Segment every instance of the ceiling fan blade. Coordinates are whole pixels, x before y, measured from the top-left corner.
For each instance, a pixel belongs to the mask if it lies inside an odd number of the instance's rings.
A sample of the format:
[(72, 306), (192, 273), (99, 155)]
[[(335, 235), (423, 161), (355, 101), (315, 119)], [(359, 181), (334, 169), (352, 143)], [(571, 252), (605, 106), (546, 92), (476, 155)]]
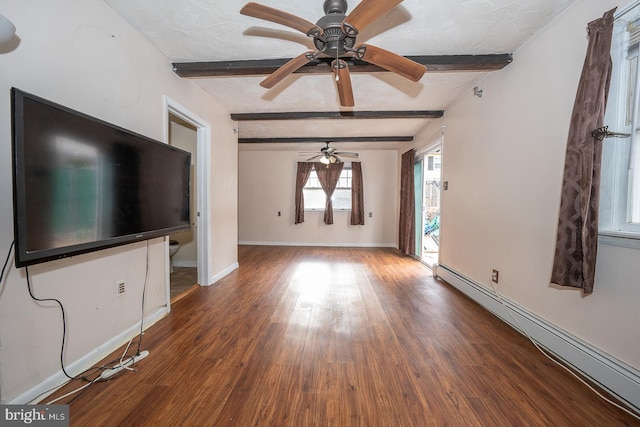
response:
[(332, 62), (332, 67), (334, 74), (341, 106), (352, 107), (355, 105), (351, 81), (347, 63), (342, 60), (337, 60)]
[(272, 88), (286, 77), (294, 72), (309, 62), (310, 60), (308, 55), (315, 55), (316, 52), (310, 51), (302, 54), (296, 57), (289, 61), (279, 68), (260, 83), (260, 85), (268, 89)]
[(359, 154), (354, 152), (349, 152), (337, 151), (333, 153), (336, 155), (338, 155), (344, 157), (356, 158), (360, 155)]
[(404, 0), (362, 0), (355, 8), (344, 20), (343, 26), (349, 27), (356, 30), (356, 33), (361, 31), (375, 21), (383, 16), (399, 4)]
[(248, 2), (240, 11), (241, 14), (287, 26), (308, 35), (314, 36), (317, 35), (321, 35), (325, 32), (319, 27), (313, 23), (304, 19), (283, 11), (253, 2)]
[(381, 67), (398, 74), (415, 82), (419, 81), (427, 70), (427, 67), (412, 60), (375, 46), (369, 45), (360, 45), (357, 49), (357, 57), (368, 62)]
[(306, 162), (310, 162), (321, 158), (325, 156), (322, 155), (318, 155), (314, 156), (306, 160)]

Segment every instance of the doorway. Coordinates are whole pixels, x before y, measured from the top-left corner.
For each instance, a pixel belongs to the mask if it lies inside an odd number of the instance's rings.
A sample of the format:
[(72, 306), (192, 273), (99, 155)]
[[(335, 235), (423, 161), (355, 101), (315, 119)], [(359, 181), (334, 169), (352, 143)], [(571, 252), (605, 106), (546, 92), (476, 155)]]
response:
[(417, 158), (414, 171), (414, 180), (416, 187), (416, 253), (422, 262), (431, 268), (439, 263), (440, 241), (441, 197), (441, 172), (442, 168), (441, 143), (440, 141), (426, 150)]
[(198, 237), (196, 216), (197, 210), (197, 128), (173, 114), (169, 114), (169, 145), (191, 153), (190, 184), (190, 218), (191, 228), (187, 231), (169, 235), (170, 265), (170, 300), (174, 301), (197, 284), (198, 250), (197, 241)]
[[(183, 237), (186, 241), (184, 253), (178, 257), (184, 248), (181, 244), (174, 257), (178, 256), (174, 262), (174, 267), (184, 267), (191, 268), (187, 281), (204, 286), (210, 285), (209, 274), (210, 269), (209, 256), (210, 237), (209, 228), (209, 209), (210, 167), (211, 149), (210, 145), (211, 133), (211, 125), (203, 120), (169, 97), (165, 96), (166, 113), (165, 132), (165, 141), (173, 145), (177, 139), (185, 139), (185, 146), (180, 148), (192, 153), (192, 170), (190, 195), (192, 200), (190, 220), (192, 225), (193, 236), (189, 237), (178, 235), (166, 237), (166, 252), (167, 266), (165, 279), (167, 308), (171, 309), (171, 248), (170, 241), (175, 240), (179, 242)], [(196, 280), (192, 279), (195, 271)]]

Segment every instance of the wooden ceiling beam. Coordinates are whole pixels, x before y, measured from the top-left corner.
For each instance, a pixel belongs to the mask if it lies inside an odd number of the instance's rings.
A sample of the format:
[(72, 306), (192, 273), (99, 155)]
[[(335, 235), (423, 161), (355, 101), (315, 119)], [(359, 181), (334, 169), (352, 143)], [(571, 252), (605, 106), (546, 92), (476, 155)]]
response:
[[(210, 77), (256, 75), (269, 75), (291, 59), (250, 60), (209, 62), (185, 62), (173, 63), (173, 71), (181, 77)], [(494, 71), (504, 68), (513, 61), (513, 54), (488, 54), (486, 55), (439, 55), (405, 56), (410, 59), (426, 66), (429, 72), (483, 71)], [(297, 73), (332, 73), (330, 63), (334, 58), (319, 58), (298, 69)], [(342, 58), (347, 62), (350, 72), (357, 73), (388, 72), (384, 69), (354, 58)]]
[(238, 144), (252, 144), (275, 143), (311, 143), (344, 142), (409, 142), (414, 140), (414, 136), (369, 136), (365, 137), (316, 137), (288, 138), (238, 138)]
[(235, 113), (231, 114), (231, 119), (235, 121), (257, 121), (280, 120), (301, 120), (324, 119), (435, 119), (444, 117), (444, 110), (412, 110), (410, 111), (337, 111), (315, 112), (278, 112), (256, 113)]

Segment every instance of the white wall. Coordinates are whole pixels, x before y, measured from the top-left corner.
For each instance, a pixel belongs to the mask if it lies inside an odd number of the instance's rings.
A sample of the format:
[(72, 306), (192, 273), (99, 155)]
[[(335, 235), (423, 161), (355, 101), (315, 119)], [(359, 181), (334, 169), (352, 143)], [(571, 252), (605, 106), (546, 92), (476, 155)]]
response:
[[(350, 212), (334, 212), (334, 225), (325, 225), (323, 221), (323, 212), (305, 212), (305, 223), (294, 225), (294, 203), (297, 162), (301, 160), (297, 152), (277, 151), (239, 151), (239, 239), (240, 243), (345, 246), (396, 246), (397, 238), (397, 152), (393, 151), (375, 150), (377, 151), (359, 151), (363, 172), (365, 219), (365, 226), (349, 226)], [(371, 211), (373, 218), (368, 218)], [(278, 217), (279, 210), (283, 216)]]
[(515, 53), (513, 63), (501, 71), (492, 73), (478, 84), (485, 94), (482, 98), (474, 97), (472, 89), (447, 109), (446, 116), (423, 131), (420, 138), (423, 142), (445, 124), (443, 179), (449, 182), (449, 189), (443, 195), (440, 262), (475, 282), (488, 287), (492, 268), (500, 270), (499, 291), (509, 299), (549, 322), (632, 367), (640, 370), (640, 311), (637, 306), (640, 299), (640, 251), (600, 245), (595, 290), (592, 295), (583, 296), (579, 290), (561, 289), (549, 285), (554, 253), (566, 143), (571, 113), (587, 45), (586, 24), (620, 3), (615, 0), (578, 0), (558, 18)]
[[(16, 1), (0, 0), (0, 11), (16, 25), (20, 43), (13, 51), (0, 51), (0, 225), (0, 251), (3, 261), (13, 239), (12, 209), (10, 88), (13, 86), (150, 137), (160, 140), (166, 135), (166, 110), (164, 96), (168, 96), (211, 124), (211, 197), (209, 268), (214, 276), (237, 264), (237, 141), (228, 112), (191, 82), (173, 74), (170, 62), (100, 0), (36, 0)], [(145, 272), (146, 244), (142, 242), (30, 267), (35, 295), (41, 298), (57, 298), (65, 305), (68, 333), (64, 359), (67, 366), (80, 360), (82, 365), (121, 344), (123, 334), (139, 323), (141, 297)], [(36, 396), (44, 385), (61, 379), (59, 357), (62, 329), (60, 310), (52, 303), (35, 303), (28, 295), (24, 269), (17, 270), (12, 266), (0, 287), (0, 402), (23, 402)], [(150, 241), (150, 265), (145, 316), (153, 318), (166, 311), (167, 249), (163, 238)], [(115, 282), (125, 280), (127, 289), (125, 296), (115, 297)]]

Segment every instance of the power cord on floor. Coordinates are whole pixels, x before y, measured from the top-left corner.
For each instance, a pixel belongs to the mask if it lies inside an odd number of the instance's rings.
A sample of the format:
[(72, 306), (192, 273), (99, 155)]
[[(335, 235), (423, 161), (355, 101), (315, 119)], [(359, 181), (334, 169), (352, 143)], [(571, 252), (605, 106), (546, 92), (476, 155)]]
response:
[(57, 402), (79, 392), (83, 391), (97, 382), (100, 381), (100, 377), (98, 377), (90, 382), (57, 398), (46, 403), (46, 405), (51, 405), (57, 403)]
[(601, 393), (569, 368), (554, 358), (535, 341), (527, 330), (518, 320), (507, 306), (501, 295), (497, 290), (492, 279), (490, 279), (489, 282), (492, 289), (501, 304), (507, 313), (520, 329), (527, 337), (534, 346), (547, 358), (570, 374), (591, 390), (594, 393), (599, 397), (608, 403), (621, 410), (640, 421), (640, 415), (635, 413), (613, 401)]

